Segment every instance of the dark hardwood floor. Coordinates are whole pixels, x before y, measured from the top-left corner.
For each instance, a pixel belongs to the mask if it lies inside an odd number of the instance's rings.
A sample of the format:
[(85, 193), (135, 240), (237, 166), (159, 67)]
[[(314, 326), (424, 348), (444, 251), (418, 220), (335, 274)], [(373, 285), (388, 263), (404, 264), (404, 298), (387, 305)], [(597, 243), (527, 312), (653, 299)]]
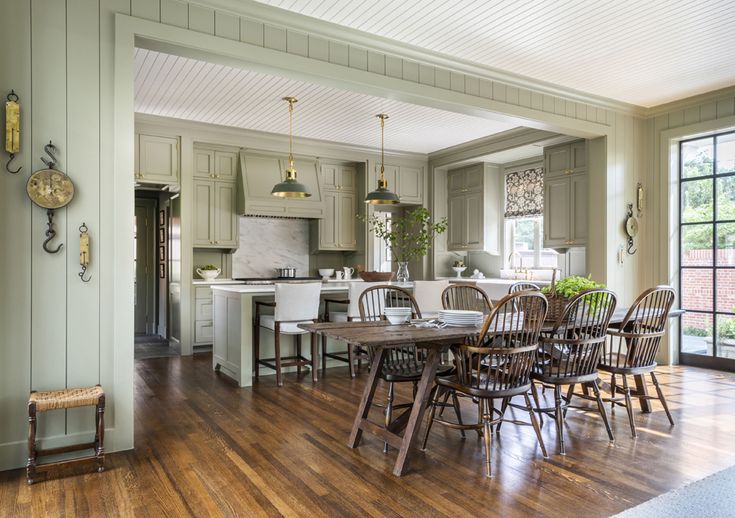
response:
[[(284, 387), (278, 390), (272, 377), (263, 377), (253, 389), (240, 389), (212, 371), (210, 354), (136, 361), (136, 450), (107, 455), (107, 471), (99, 475), (79, 467), (28, 487), (22, 469), (0, 473), (0, 516), (368, 516), (607, 516), (735, 464), (735, 375), (691, 368), (660, 368), (659, 373), (677, 425), (671, 429), (661, 408), (656, 402), (651, 415), (636, 414), (639, 439), (630, 438), (625, 409), (617, 409), (611, 420), (617, 441), (610, 445), (598, 414), (570, 410), (567, 419), (567, 457), (556, 454), (554, 423), (544, 420), (543, 433), (552, 457), (546, 460), (541, 457), (532, 428), (506, 424), (493, 442), (493, 479), (484, 479), (482, 444), (473, 432), (462, 441), (458, 432), (435, 425), (426, 453), (416, 451), (409, 475), (397, 479), (391, 473), (396, 451), (382, 454), (382, 442), (366, 436), (361, 446), (353, 451), (345, 446), (366, 373), (350, 381), (346, 368), (332, 369), (314, 386), (307, 371), (301, 380), (286, 374)], [(467, 421), (476, 414), (467, 402), (463, 412)]]

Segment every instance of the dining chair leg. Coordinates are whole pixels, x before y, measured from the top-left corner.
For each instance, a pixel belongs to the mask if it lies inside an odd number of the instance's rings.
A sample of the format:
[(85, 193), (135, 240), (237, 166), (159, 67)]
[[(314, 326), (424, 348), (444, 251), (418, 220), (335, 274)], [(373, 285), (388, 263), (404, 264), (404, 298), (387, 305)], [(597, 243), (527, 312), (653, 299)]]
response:
[(570, 384), (568, 388), (566, 396), (564, 398), (565, 403), (565, 407), (563, 412), (564, 416), (565, 419), (566, 417), (569, 403), (570, 403), (573, 396), (575, 384)]
[[(453, 404), (457, 419), (459, 425), (463, 425), (463, 422), (461, 414), (461, 408), (459, 403), (459, 399), (455, 391), (452, 389), (451, 393)], [(460, 429), (462, 439), (466, 439), (466, 435), (464, 429)]]
[(301, 335), (297, 334), (295, 337), (296, 350), (297, 362), (297, 378), (300, 379), (301, 377), (301, 368), (302, 346), (302, 342)]
[(276, 376), (277, 386), (281, 387), (283, 384), (281, 366), (281, 358), (280, 335), (280, 323), (276, 322), (275, 324), (274, 337), (275, 361), (276, 369)]
[[(388, 387), (387, 402), (385, 410), (385, 424), (386, 430), (390, 425), (392, 420), (392, 416), (394, 393), (394, 384), (391, 382), (389, 382)], [(387, 453), (389, 446), (387, 442), (384, 445), (383, 453)]]
[(541, 433), (541, 431), (538, 420), (535, 414), (536, 414), (532, 406), (531, 401), (527, 393), (525, 393), (524, 396), (527, 410), (529, 414), (531, 422), (537, 437), (544, 458), (548, 458), (548, 454)]
[[(651, 372), (651, 378), (657, 393), (658, 398), (660, 401), (665, 411), (669, 421), (672, 426), (675, 424), (662, 391), (659, 384), (657, 378), (653, 372)], [(645, 383), (645, 379), (643, 382)]]
[(492, 478), (491, 467), (491, 457), (492, 429), (491, 422), (493, 418), (493, 407), (491, 401), (486, 399), (481, 399), (481, 406), (483, 406), (483, 432), (485, 455), (486, 471), (486, 475), (488, 478)]
[(622, 375), (624, 395), (625, 397), (625, 404), (628, 416), (632, 437), (637, 437), (636, 428), (634, 420), (633, 411), (631, 400), (630, 391), (626, 375)]
[[(533, 381), (531, 384), (531, 391), (534, 402), (537, 410), (540, 410), (541, 406), (540, 405), (540, 401), (538, 391), (536, 384)], [(540, 426), (543, 426), (543, 413), (539, 411), (538, 414), (539, 422)]]
[(322, 335), (321, 340), (322, 363), (322, 371), (326, 373), (327, 353), (327, 339), (326, 335)]
[[(487, 400), (487, 403), (489, 407), (490, 415), (490, 420), (491, 422), (494, 417), (495, 413), (495, 409), (494, 400), (490, 399), (492, 400)], [(491, 423), (490, 428), (491, 432), (494, 433), (494, 425), (492, 424)]]
[(611, 394), (611, 412), (614, 412), (616, 404), (615, 402), (616, 390), (616, 385), (617, 379), (615, 373), (611, 374), (611, 386), (610, 390)]
[(258, 323), (253, 325), (254, 361), (253, 359), (254, 377), (257, 382), (259, 380), (260, 362), (260, 329)]
[(497, 425), (496, 432), (498, 435), (500, 432), (501, 426), (503, 422), (502, 418), (503, 418), (509, 404), (510, 400), (510, 398), (504, 398), (501, 403), (500, 416), (501, 420), (499, 421)]
[(318, 354), (318, 342), (316, 333), (310, 333), (311, 351), (311, 360), (312, 382), (315, 383), (318, 381), (318, 363), (319, 359)]
[(350, 378), (355, 378), (356, 374), (355, 372), (354, 357), (354, 348), (352, 344), (347, 344), (348, 361)]
[(439, 410), (439, 414), (440, 418), (442, 416), (448, 402), (448, 400), (450, 396), (450, 390), (446, 390), (442, 393), (444, 393), (444, 398), (442, 402), (440, 412)]
[(598, 408), (602, 417), (604, 423), (610, 440), (612, 442), (614, 441), (614, 437), (608, 418), (606, 410), (604, 404), (602, 400), (600, 391), (596, 381), (592, 381), (591, 384), (597, 402)]
[(422, 451), (426, 451), (429, 434), (435, 418), (436, 413), (436, 409), (441, 395), (441, 390), (439, 387), (435, 387), (434, 395), (430, 400), (430, 409), (428, 415), (424, 437), (421, 449)]
[(555, 418), (557, 431), (559, 450), (560, 455), (566, 455), (563, 431), (563, 426), (564, 416), (562, 410), (562, 406), (561, 385), (554, 385), (555, 407)]

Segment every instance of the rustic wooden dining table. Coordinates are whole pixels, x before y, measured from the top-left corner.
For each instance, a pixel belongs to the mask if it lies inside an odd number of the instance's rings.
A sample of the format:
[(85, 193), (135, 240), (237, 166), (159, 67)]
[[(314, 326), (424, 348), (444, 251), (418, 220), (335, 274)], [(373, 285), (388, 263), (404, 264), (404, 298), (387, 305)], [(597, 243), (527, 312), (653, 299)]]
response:
[[(399, 451), (393, 469), (394, 475), (401, 476), (407, 472), (410, 458), (428, 402), (436, 373), (441, 361), (441, 355), (450, 345), (463, 342), (467, 337), (479, 334), (480, 328), (472, 326), (438, 328), (434, 327), (419, 327), (407, 324), (392, 325), (386, 320), (366, 322), (333, 322), (298, 324), (305, 330), (337, 340), (343, 341), (352, 346), (372, 348), (373, 356), (368, 378), (353, 423), (348, 443), (349, 448), (357, 448), (364, 432), (370, 433)], [(380, 379), (381, 367), (386, 351), (392, 347), (398, 347), (413, 344), (428, 351), (412, 405), (394, 419), (387, 427), (369, 420), (369, 414), (373, 404), (374, 395)], [(648, 401), (642, 396), (647, 395), (645, 381), (636, 376), (636, 395), (641, 395), (640, 404), (643, 412), (650, 412)], [(620, 308), (614, 312), (610, 324), (614, 326), (622, 323), (628, 308)], [(550, 333), (554, 327), (552, 323), (546, 323), (542, 330)], [(680, 316), (684, 311), (672, 310), (670, 316)]]

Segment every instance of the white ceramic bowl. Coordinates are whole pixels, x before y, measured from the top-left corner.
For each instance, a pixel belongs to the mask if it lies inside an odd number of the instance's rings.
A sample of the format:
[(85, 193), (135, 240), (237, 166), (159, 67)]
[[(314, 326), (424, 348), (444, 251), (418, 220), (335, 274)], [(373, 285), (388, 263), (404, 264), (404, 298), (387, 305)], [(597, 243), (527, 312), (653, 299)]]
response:
[(386, 307), (383, 311), (385, 315), (390, 314), (396, 314), (398, 315), (409, 314), (412, 312), (412, 308), (408, 307)]
[(197, 268), (196, 271), (197, 273), (202, 279), (207, 280), (213, 280), (221, 273), (221, 269), (211, 270), (204, 270), (200, 268)]
[(390, 323), (394, 325), (402, 324), (407, 323), (410, 317), (410, 314), (401, 315), (399, 314), (386, 314), (385, 316)]
[(323, 268), (318, 270), (319, 275), (323, 278), (322, 279), (326, 280), (333, 276), (335, 271), (333, 268)]

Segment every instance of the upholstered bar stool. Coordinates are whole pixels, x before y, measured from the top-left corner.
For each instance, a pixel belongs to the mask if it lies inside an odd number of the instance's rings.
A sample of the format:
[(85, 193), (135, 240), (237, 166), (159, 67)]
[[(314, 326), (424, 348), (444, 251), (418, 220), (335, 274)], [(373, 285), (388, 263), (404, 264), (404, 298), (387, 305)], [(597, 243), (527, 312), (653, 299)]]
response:
[[(311, 333), (311, 360), (304, 357), (301, 350), (301, 337), (309, 332), (297, 327), (301, 323), (312, 323), (317, 321), (320, 301), (321, 283), (287, 284), (275, 284), (275, 302), (257, 301), (253, 326), (255, 379), (259, 379), (259, 366), (262, 365), (276, 371), (276, 379), (278, 387), (283, 385), (282, 374), (282, 367), (297, 366), (297, 375), (301, 376), (301, 366), (310, 366), (312, 371), (312, 378), (315, 383), (317, 379), (318, 356), (316, 334)], [(273, 358), (260, 359), (260, 328), (268, 329), (274, 332), (274, 342), (275, 354)], [(280, 339), (281, 334), (295, 335), (296, 350), (294, 355), (282, 357)], [(274, 307), (274, 315), (261, 315), (261, 307)]]
[[(371, 286), (380, 284), (382, 283), (358, 282), (349, 282), (348, 299), (340, 299), (324, 298), (324, 311), (323, 322), (338, 322), (359, 321), (360, 317), (358, 301), (362, 293)], [(348, 363), (349, 367), (350, 378), (354, 378), (356, 374), (354, 364), (355, 359), (358, 359), (358, 368), (362, 358), (367, 358), (367, 351), (361, 350), (356, 351), (349, 343), (344, 351), (334, 351), (330, 353), (327, 352), (327, 337), (323, 335), (321, 340), (322, 354), (322, 370), (326, 369), (327, 357)], [(329, 307), (334, 305), (343, 306), (347, 305), (347, 311), (331, 311)]]
[(424, 281), (414, 280), (413, 295), (421, 311), (423, 318), (434, 318), (438, 317), (439, 311), (443, 309), (442, 300), (442, 295), (444, 291), (449, 285), (449, 280)]
[[(29, 421), (27, 476), (28, 484), (33, 484), (36, 472), (45, 471), (61, 465), (67, 465), (96, 460), (97, 472), (104, 472), (104, 423), (105, 393), (99, 384), (91, 387), (75, 388), (69, 388), (52, 391), (31, 391), (28, 404)], [(85, 406), (95, 406), (95, 436), (93, 442), (48, 449), (38, 449), (36, 442), (37, 414), (48, 411), (75, 408)], [(37, 465), (38, 457), (83, 450), (90, 449), (94, 450), (94, 455), (65, 461), (60, 461)]]

